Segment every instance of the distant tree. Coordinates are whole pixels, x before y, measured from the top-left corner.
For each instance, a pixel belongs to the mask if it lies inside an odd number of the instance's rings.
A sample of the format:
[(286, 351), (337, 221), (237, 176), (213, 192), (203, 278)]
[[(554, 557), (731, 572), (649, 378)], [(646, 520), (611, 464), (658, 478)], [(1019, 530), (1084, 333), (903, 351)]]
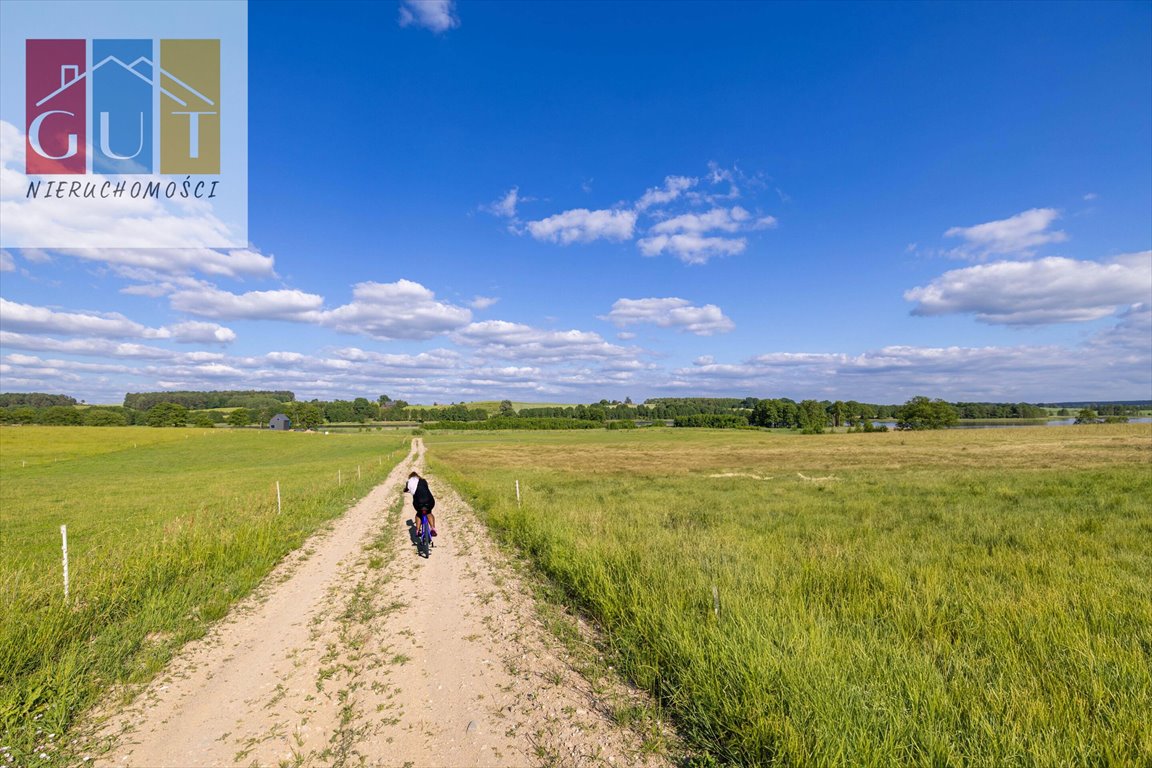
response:
[(906, 430), (942, 429), (957, 424), (959, 420), (958, 413), (955, 407), (940, 399), (933, 401), (924, 396), (916, 396), (908, 401), (897, 411), (897, 429)]
[(36, 408), (44, 408), (52, 406), (71, 406), (77, 403), (76, 399), (67, 395), (39, 393), (2, 393), (0, 397), (0, 407), (26, 406)]
[(182, 405), (187, 409), (206, 409), (241, 406), (254, 407), (250, 399), (254, 397), (269, 399), (274, 402), (291, 401), (295, 399), (295, 395), (290, 391), (272, 391), (247, 390), (243, 391), (173, 391), (142, 393), (130, 393), (126, 394), (123, 406), (140, 410), (149, 410), (154, 405), (166, 402)]
[(499, 415), (515, 415), (515, 410), (513, 404), (510, 400), (505, 399), (500, 402), (499, 407)]
[(37, 423), (38, 419), (38, 412), (33, 407), (25, 406), (11, 408), (10, 413), (11, 423), (22, 424), (30, 424)]
[(272, 410), (269, 418), (277, 413), (282, 412), (282, 400), (272, 395), (243, 395), (228, 398), (226, 405), (220, 407), (245, 407), (255, 416), (265, 409)]
[(1096, 411), (1090, 408), (1082, 408), (1079, 412), (1075, 420), (1074, 424), (1092, 424), (1099, 423), (1100, 419)]
[(355, 420), (360, 423), (364, 423), (371, 420), (375, 420), (379, 418), (379, 406), (363, 397), (357, 397), (352, 404)]
[(240, 407), (232, 411), (229, 415), (226, 420), (228, 424), (234, 427), (245, 427), (253, 422), (253, 415), (251, 411), (244, 407)]
[(216, 422), (215, 421), (210, 413), (205, 411), (201, 411), (192, 415), (191, 420), (192, 426), (203, 428), (213, 428)]
[(303, 403), (298, 409), (297, 418), (293, 420), (293, 424), (305, 429), (315, 429), (320, 427), (324, 422), (324, 417), (318, 404), (314, 403)]
[(56, 405), (45, 408), (39, 413), (39, 423), (46, 425), (65, 426), (74, 426), (82, 424), (83, 419), (79, 411), (72, 407)]
[(89, 408), (83, 414), (83, 422), (85, 426), (124, 426), (128, 423), (125, 415), (122, 411), (100, 408)]
[(866, 406), (855, 400), (850, 400), (844, 403), (845, 411), (845, 421), (851, 428), (860, 425), (869, 418), (871, 412)]
[(159, 403), (148, 409), (146, 423), (153, 427), (179, 427), (186, 425), (188, 417), (187, 407), (174, 403)]
[(696, 428), (740, 428), (748, 426), (748, 421), (746, 417), (740, 414), (724, 413), (716, 414), (693, 414), (677, 417), (673, 420), (673, 427)]
[(607, 408), (603, 405), (598, 404), (588, 406), (587, 413), (587, 418), (596, 421), (603, 422), (607, 420)]
[(823, 404), (815, 400), (804, 400), (799, 405), (799, 426), (804, 434), (819, 434), (825, 432), (828, 421), (828, 414)]
[(848, 405), (844, 401), (837, 400), (831, 404), (828, 409), (828, 413), (832, 420), (833, 427), (841, 427), (849, 413)]
[(344, 400), (336, 400), (331, 402), (323, 404), (316, 403), (318, 407), (322, 407), (324, 417), (329, 423), (342, 422), (350, 422), (356, 420), (356, 414), (352, 402)]

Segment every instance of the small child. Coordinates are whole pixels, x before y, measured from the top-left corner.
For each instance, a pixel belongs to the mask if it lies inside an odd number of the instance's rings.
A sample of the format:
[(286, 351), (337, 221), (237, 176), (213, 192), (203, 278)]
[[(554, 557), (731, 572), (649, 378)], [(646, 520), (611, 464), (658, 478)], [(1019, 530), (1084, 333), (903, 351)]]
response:
[(426, 480), (413, 470), (410, 474), (404, 491), (413, 495), (413, 506), (417, 513), (415, 526), (417, 536), (421, 535), (423, 517), (427, 516), (432, 536), (437, 536), (435, 517), (432, 511), (436, 503)]

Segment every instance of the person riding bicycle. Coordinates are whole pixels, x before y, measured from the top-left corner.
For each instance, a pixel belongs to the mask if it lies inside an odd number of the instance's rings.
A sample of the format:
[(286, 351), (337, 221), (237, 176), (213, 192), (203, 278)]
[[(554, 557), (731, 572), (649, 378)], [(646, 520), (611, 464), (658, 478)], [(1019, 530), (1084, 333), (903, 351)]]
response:
[(436, 503), (426, 480), (413, 470), (409, 476), (404, 492), (411, 493), (413, 506), (417, 513), (415, 524), (417, 538), (421, 534), (423, 519), (427, 516), (432, 536), (437, 536), (435, 517), (432, 511)]

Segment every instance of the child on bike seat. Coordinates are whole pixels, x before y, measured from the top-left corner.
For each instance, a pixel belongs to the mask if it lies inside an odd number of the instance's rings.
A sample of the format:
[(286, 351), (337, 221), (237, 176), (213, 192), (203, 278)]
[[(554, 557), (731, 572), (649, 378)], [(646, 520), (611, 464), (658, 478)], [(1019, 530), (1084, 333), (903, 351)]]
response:
[(409, 476), (404, 492), (411, 493), (413, 506), (417, 513), (415, 524), (417, 537), (422, 531), (423, 516), (427, 515), (431, 536), (437, 536), (435, 517), (432, 512), (436, 502), (425, 479), (416, 472), (412, 471)]

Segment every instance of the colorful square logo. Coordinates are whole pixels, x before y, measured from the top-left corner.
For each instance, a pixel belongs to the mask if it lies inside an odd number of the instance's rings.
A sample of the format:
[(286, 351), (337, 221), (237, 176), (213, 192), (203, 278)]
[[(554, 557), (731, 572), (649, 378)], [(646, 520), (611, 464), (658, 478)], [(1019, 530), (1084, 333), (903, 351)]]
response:
[(158, 41), (125, 39), (63, 40), (26, 40), (26, 173), (30, 175), (102, 173), (121, 174), (151, 174), (157, 167), (161, 174), (221, 174), (221, 124), (225, 117), (220, 98), (220, 40), (164, 39)]

